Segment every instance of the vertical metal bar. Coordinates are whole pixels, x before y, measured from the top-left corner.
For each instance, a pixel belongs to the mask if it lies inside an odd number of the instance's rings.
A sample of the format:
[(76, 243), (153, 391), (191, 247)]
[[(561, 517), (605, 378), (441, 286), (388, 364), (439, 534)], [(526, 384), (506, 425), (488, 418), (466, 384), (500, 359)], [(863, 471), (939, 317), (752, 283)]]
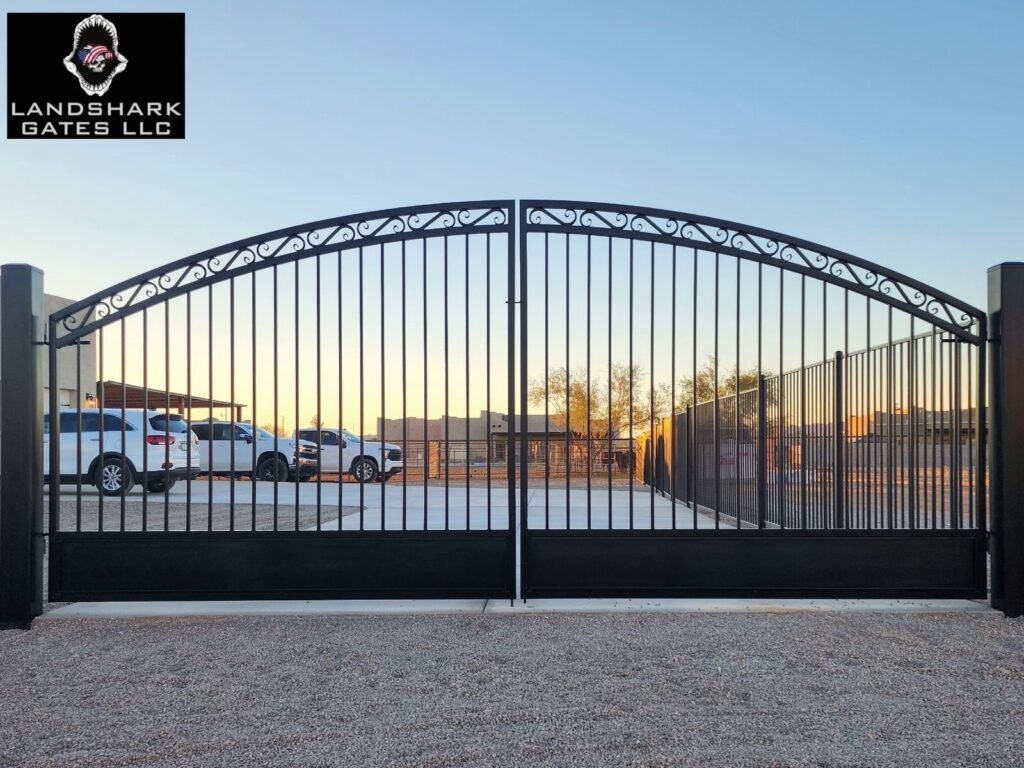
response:
[[(97, 387), (98, 407), (98, 413), (97, 417), (99, 434), (99, 466), (100, 477), (102, 483), (103, 461), (105, 454), (105, 446), (103, 424), (103, 420), (105, 400), (106, 380), (104, 374), (104, 328), (100, 327), (98, 331), (98, 353), (99, 383)], [(101, 491), (98, 495), (98, 517), (97, 530), (102, 533), (104, 526), (104, 495)], [(165, 530), (167, 530), (166, 520), (167, 508), (165, 501)], [(165, 334), (166, 332), (167, 324), (165, 320)], [(0, 477), (4, 474), (0, 471)]]
[(697, 360), (698, 327), (697, 322), (698, 286), (698, 262), (697, 249), (693, 248), (693, 265), (692, 298), (691, 306), (692, 310), (692, 347), (691, 351), (692, 357), (690, 407), (687, 418), (688, 437), (689, 441), (687, 458), (688, 466), (689, 503), (692, 515), (692, 530), (697, 530), (698, 526), (696, 469), (697, 465), (696, 456), (696, 408), (698, 393)]
[[(257, 527), (257, 511), (256, 502), (258, 473), (257, 475), (258, 441), (259, 435), (257, 421), (257, 297), (257, 273), (253, 272), (251, 276), (251, 304), (250, 308), (251, 316), (251, 349), (252, 401), (250, 415), (252, 444), (251, 471), (251, 530), (255, 531)], [(339, 531), (341, 516), (339, 508)]]
[(785, 307), (784, 296), (785, 272), (780, 266), (779, 271), (779, 347), (778, 404), (779, 419), (776, 469), (778, 488), (778, 502), (779, 524), (780, 528), (786, 528), (785, 486), (786, 476), (786, 402), (784, 356), (784, 331)]
[[(207, 288), (208, 302), (208, 324), (207, 328), (208, 338), (208, 383), (207, 394), (208, 420), (211, 438), (215, 438), (213, 427), (213, 410), (212, 406), (213, 396), (213, 284)], [(207, 531), (212, 530), (213, 491), (213, 474), (211, 465), (211, 471), (208, 476), (208, 480)]]
[(487, 421), (486, 436), (487, 440), (486, 455), (487, 511), (487, 531), (493, 528), (491, 491), (492, 477), (492, 463), (493, 459), (491, 433), (492, 418), (491, 409), (491, 233), (487, 233), (485, 244), (485, 360), (486, 375), (485, 380), (485, 390)]
[(968, 502), (968, 528), (975, 528), (975, 508), (974, 504), (975, 498), (974, 452), (975, 430), (973, 396), (973, 345), (967, 345), (967, 417), (968, 421), (967, 440), (968, 472), (967, 478), (968, 486), (967, 492)]
[(895, 351), (893, 345), (893, 308), (889, 305), (888, 311), (887, 375), (886, 379), (888, 384), (887, 403), (888, 418), (887, 441), (888, 450), (887, 465), (886, 513), (887, 517), (886, 528), (892, 530), (894, 521), (894, 511), (896, 474), (895, 461), (895, 389), (896, 385), (895, 366)]
[[(852, 392), (856, 392), (855, 383), (851, 387), (851, 382), (855, 382), (857, 371), (856, 365), (859, 360), (855, 360), (852, 374), (847, 373), (843, 388), (844, 395), (842, 424), (843, 428), (842, 450), (844, 451), (844, 460), (849, 456), (849, 437), (847, 425), (852, 409)], [(850, 522), (856, 513), (853, 497), (852, 479), (849, 462), (844, 462), (844, 474), (843, 478), (844, 488), (844, 514), (846, 527), (856, 527)], [(849, 362), (849, 289), (844, 289), (843, 354)], [(851, 371), (851, 367), (847, 367), (845, 371)]]
[[(978, 531), (984, 532), (988, 530), (986, 507), (989, 497), (986, 492), (986, 487), (990, 480), (987, 464), (988, 438), (994, 434), (987, 416), (987, 402), (988, 392), (986, 388), (989, 382), (986, 369), (988, 350), (989, 352), (988, 320), (984, 316), (978, 319), (978, 337), (980, 341), (978, 346), (977, 391), (976, 420), (978, 435), (975, 448), (976, 452), (975, 464), (976, 468), (975, 501)], [(993, 375), (992, 386), (996, 386), (996, 381)]]
[[(294, 352), (295, 372), (295, 395), (294, 450), (295, 474), (293, 488), (295, 500), (294, 517), (294, 530), (301, 530), (299, 494), (301, 477), (300, 450), (299, 452), (301, 423), (300, 408), (301, 397), (300, 378), (300, 283), (299, 267), (300, 263), (297, 259), (294, 263), (294, 298), (295, 348)], [(319, 413), (316, 417), (319, 421)]]
[[(321, 282), (321, 257), (318, 253), (315, 258), (316, 310), (315, 350), (316, 358), (316, 421), (317, 469), (316, 492), (316, 531), (322, 531), (322, 455), (324, 419), (322, 397), (322, 359)], [(339, 463), (341, 458), (341, 452), (339, 447)], [(232, 391), (232, 402), (234, 402), (234, 395)], [(297, 423), (296, 430), (300, 429)]]
[[(828, 387), (828, 283), (822, 281), (822, 340), (821, 361), (817, 371), (819, 386), (816, 391), (818, 398), (816, 420), (820, 426), (833, 418), (833, 414), (827, 413)], [(819, 426), (815, 441), (815, 475), (818, 505), (816, 527), (831, 528), (828, 522), (830, 511), (828, 507), (831, 501), (831, 495), (821, 482), (821, 474), (825, 465), (824, 458), (829, 448), (825, 443), (823, 431)]]
[(612, 523), (613, 517), (613, 474), (612, 465), (614, 453), (613, 448), (613, 428), (612, 411), (613, 395), (612, 391), (613, 379), (612, 344), (613, 332), (612, 313), (613, 305), (613, 271), (612, 248), (613, 242), (610, 236), (608, 242), (608, 387), (607, 392), (608, 444), (607, 466), (608, 474), (608, 484), (609, 528), (614, 527)]
[(962, 501), (962, 422), (961, 413), (962, 399), (961, 344), (958, 338), (951, 343), (953, 359), (952, 363), (953, 387), (952, 394), (955, 422), (951, 427), (951, 446), (953, 478), (951, 513), (953, 517), (953, 529), (963, 529)]
[(931, 413), (930, 433), (931, 447), (930, 465), (931, 485), (931, 497), (930, 502), (931, 510), (931, 528), (936, 528), (937, 496), (937, 477), (938, 473), (937, 458), (936, 420), (939, 413), (937, 397), (937, 327), (932, 325), (931, 334), (930, 370), (931, 382), (930, 409)]
[[(408, 492), (407, 488), (409, 461), (408, 454), (408, 390), (407, 381), (408, 377), (407, 340), (407, 277), (406, 240), (401, 242), (401, 319), (402, 389), (402, 459), (403, 463), (402, 476), (402, 530), (407, 530), (408, 514)], [(426, 429), (426, 421), (424, 417), (424, 433)], [(488, 350), (489, 348), (489, 330), (488, 332)]]
[(427, 303), (428, 299), (427, 276), (428, 242), (425, 238), (422, 243), (423, 277), (423, 291), (422, 314), (424, 376), (423, 383), (423, 402), (424, 406), (423, 417), (423, 445), (424, 467), (423, 485), (424, 503), (424, 529), (429, 529), (429, 486), (430, 468), (428, 401), (429, 380), (428, 367), (428, 318)]
[(657, 451), (654, 398), (654, 327), (655, 305), (655, 262), (654, 257), (655, 245), (651, 241), (650, 248), (650, 297), (649, 312), (650, 316), (649, 349), (650, 378), (649, 387), (649, 401), (650, 439), (648, 440), (650, 460), (649, 464), (651, 528), (655, 528), (655, 490), (657, 483), (655, 472), (655, 455)]
[(873, 528), (876, 506), (874, 488), (874, 477), (877, 464), (877, 443), (875, 439), (877, 432), (877, 414), (875, 410), (877, 403), (875, 395), (877, 386), (876, 382), (879, 376), (874, 363), (875, 354), (872, 350), (871, 343), (871, 299), (865, 296), (867, 366), (867, 427), (869, 439), (866, 459), (869, 466), (866, 494), (867, 500), (867, 526), (869, 530)]
[(277, 474), (279, 450), (278, 451), (279, 413), (279, 383), (278, 378), (279, 362), (278, 281), (278, 265), (275, 261), (272, 269), (273, 275), (273, 298), (272, 303), (273, 313), (273, 375), (274, 379), (273, 396), (273, 446), (274, 458), (272, 466), (275, 468), (273, 472), (273, 530), (277, 531), (279, 527), (279, 491)]
[[(164, 341), (165, 403), (165, 413), (169, 414), (171, 409), (170, 392), (170, 377), (169, 373), (170, 365), (169, 333), (170, 323), (169, 302), (164, 301), (164, 323), (165, 337)], [(164, 531), (169, 530), (169, 476), (165, 470), (164, 479)], [(165, 422), (165, 435), (169, 430), (169, 424)], [(101, 446), (103, 434), (101, 430)]]
[(736, 307), (735, 340), (734, 403), (733, 465), (734, 469), (734, 478), (736, 525), (737, 530), (741, 527), (740, 477), (740, 445), (739, 441), (740, 427), (740, 336), (741, 314), (741, 287), (742, 261), (736, 257)]
[(768, 501), (767, 492), (767, 463), (766, 459), (767, 441), (767, 384), (763, 380), (763, 263), (757, 262), (757, 357), (758, 397), (757, 408), (758, 430), (757, 469), (760, 474), (757, 503), (758, 527), (765, 528)]
[(586, 281), (587, 299), (587, 315), (586, 332), (587, 344), (586, 358), (587, 380), (586, 384), (587, 412), (587, 530), (592, 529), (592, 473), (593, 467), (592, 444), (592, 426), (591, 357), (592, 349), (591, 345), (592, 273), (592, 236), (587, 234), (587, 277)]
[(721, 449), (720, 438), (720, 404), (719, 381), (719, 325), (720, 315), (719, 311), (720, 263), (720, 254), (716, 251), (715, 256), (714, 298), (714, 352), (713, 365), (714, 409), (713, 413), (714, 471), (715, 530), (720, 528)]
[[(48, 456), (39, 458), (48, 463), (48, 472), (45, 477), (49, 501), (48, 514), (48, 533), (53, 534), (63, 530), (60, 512), (61, 481), (61, 413), (57, 383), (59, 379), (57, 349), (57, 322), (49, 318), (45, 340), (48, 344), (47, 352), (48, 374), (48, 399), (46, 406), (49, 416), (48, 430), (43, 434), (49, 436)], [(81, 376), (81, 348), (83, 339), (76, 340), (76, 375), (77, 425), (76, 448), (77, 459), (76, 474), (76, 517), (75, 532), (81, 532), (81, 495), (82, 473), (81, 467), (82, 433), (81, 405), (82, 401)], [(3, 319), (4, 309), (4, 269), (0, 266), (0, 384), (6, 376), (3, 366), (3, 348), (10, 344), (4, 344), (3, 331), (5, 326), (11, 332), (12, 324)], [(6, 431), (3, 424), (3, 408), (0, 408), (0, 455), (3, 454), (3, 434), (9, 434), (24, 437), (24, 433)], [(3, 492), (3, 472), (0, 470), (0, 511), (8, 501)], [(25, 314), (17, 305), (8, 305), (7, 310)], [(51, 574), (48, 591), (53, 592), (56, 580)], [(0, 553), (4, 548), (3, 536), (8, 534), (0, 533)], [(55, 558), (50, 557), (50, 571), (52, 575)], [(27, 296), (19, 287), (18, 295), (24, 300)], [(15, 349), (11, 353), (20, 357), (19, 350)], [(19, 366), (24, 366), (24, 357), (19, 360)], [(5, 525), (0, 515), (0, 526)]]
[(676, 307), (678, 247), (674, 244), (670, 253), (672, 269), (671, 314), (671, 323), (670, 398), (669, 415), (671, 427), (671, 436), (672, 442), (670, 472), (671, 513), (671, 529), (675, 530), (677, 526), (676, 511), (677, 493), (678, 439), (678, 432), (676, 414), (677, 407), (676, 398), (676, 344), (677, 318)]
[[(148, 309), (143, 309), (142, 316), (142, 348), (143, 408), (144, 416), (142, 420), (143, 430), (143, 445), (148, 446), (149, 411), (148, 374)], [(77, 409), (80, 419), (81, 409), (81, 345), (76, 343), (77, 369)], [(141, 527), (142, 531), (148, 531), (148, 493), (142, 496), (142, 518)], [(189, 449), (187, 461), (189, 476), (186, 480), (186, 495), (190, 494), (191, 474), (191, 451)], [(149, 477), (148, 456), (148, 448), (143, 449), (143, 477)], [(80, 439), (79, 441), (77, 481), (80, 488), (81, 478)], [(81, 432), (79, 424), (79, 436)]]
[[(192, 329), (191, 290), (185, 295), (186, 303), (186, 394), (188, 405), (188, 418), (190, 430), (192, 421)], [(186, 532), (191, 531), (192, 487), (191, 473), (186, 485), (186, 504), (185, 527)], [(212, 458), (212, 444), (207, 440), (208, 459), (207, 463), (209, 472)], [(148, 412), (148, 391), (147, 389), (145, 407)], [(148, 362), (144, 361), (144, 373)], [(202, 469), (202, 462), (200, 456), (200, 469)], [(255, 492), (252, 497), (255, 499)]]
[[(75, 343), (75, 376), (77, 397), (76, 416), (78, 431), (75, 443), (75, 530), (82, 530), (82, 338)], [(50, 409), (50, 433), (59, 435), (59, 424), (54, 428), (54, 420), (59, 421), (59, 400), (56, 409)], [(50, 503), (60, 495), (53, 490), (60, 488), (60, 482), (50, 482)], [(50, 519), (50, 530), (58, 530), (59, 519)], [(142, 496), (142, 520), (145, 521), (145, 497)], [(54, 333), (56, 326), (51, 324), (50, 328), (54, 329), (46, 339), (56, 339)], [(56, 363), (50, 361), (50, 371), (54, 371)], [(51, 402), (55, 395), (51, 390), (50, 394)], [(51, 353), (55, 355), (51, 340)], [(142, 460), (145, 463), (145, 455), (143, 451)], [(143, 434), (142, 443), (146, 442)], [(51, 468), (58, 465), (50, 464)], [(59, 445), (57, 445), (58, 453), (59, 458)], [(141, 316), (145, 316), (144, 309)], [(54, 388), (51, 383), (50, 390)]]
[(907, 376), (908, 382), (908, 407), (910, 420), (909, 427), (909, 471), (908, 510), (907, 515), (909, 529), (917, 529), (917, 500), (918, 484), (917, 461), (917, 421), (918, 417), (917, 398), (916, 353), (917, 341), (915, 335), (914, 315), (910, 315), (910, 335), (907, 354), (908, 366)]
[(229, 493), (229, 531), (235, 531), (235, 504), (236, 462), (235, 450), (236, 426), (235, 400), (236, 396), (235, 385), (235, 281), (233, 276), (229, 281), (229, 361), (230, 419), (231, 440), (230, 447), (230, 463), (231, 469)]
[(633, 430), (634, 412), (633, 392), (634, 386), (634, 359), (633, 355), (634, 337), (633, 327), (634, 303), (634, 240), (630, 237), (629, 244), (629, 271), (628, 326), (629, 339), (628, 344), (628, 410), (629, 440), (628, 445), (629, 505), (629, 529), (634, 530), (634, 518), (633, 477), (635, 470), (635, 447)]
[[(359, 308), (359, 431), (359, 462), (366, 461), (365, 452), (365, 317), (364, 294), (364, 250), (361, 245), (358, 250)], [(365, 526), (365, 483), (363, 478), (356, 477), (359, 484), (360, 509), (358, 530), (363, 531)]]
[(450, 460), (449, 437), (450, 433), (449, 370), (449, 305), (448, 292), (449, 280), (448, 235), (443, 238), (444, 267), (443, 282), (444, 295), (443, 299), (444, 315), (444, 369), (445, 373), (444, 412), (444, 466), (445, 500), (445, 521), (444, 530), (448, 531), (450, 526), (449, 497)]
[(550, 367), (549, 356), (549, 337), (550, 333), (549, 314), (550, 301), (549, 294), (550, 273), (549, 268), (549, 235), (545, 232), (544, 237), (544, 377), (545, 386), (544, 399), (545, 404), (544, 441), (545, 501), (545, 530), (550, 529), (550, 450), (549, 443), (550, 427), (549, 404)]
[(838, 350), (835, 354), (834, 370), (834, 384), (833, 404), (834, 408), (833, 431), (833, 500), (832, 499), (835, 519), (835, 527), (841, 529), (847, 527), (844, 505), (845, 505), (844, 472), (845, 463), (844, 448), (844, 415), (843, 411), (844, 397), (844, 354)]
[(757, 497), (757, 528), (762, 529), (766, 528), (767, 501), (767, 472), (766, 462), (767, 440), (767, 381), (759, 366), (757, 392), (757, 460), (756, 475)]
[(570, 441), (571, 411), (571, 404), (570, 395), (571, 391), (570, 354), (570, 259), (569, 255), (570, 247), (570, 236), (567, 232), (565, 237), (566, 267), (565, 319), (566, 323), (566, 374), (565, 385), (566, 409), (565, 440), (565, 454), (564, 458), (566, 470), (566, 527), (571, 528), (570, 516), (572, 508), (570, 499), (571, 485)]
[(470, 500), (471, 465), (470, 458), (470, 395), (469, 327), (469, 234), (465, 235), (464, 250), (465, 267), (464, 306), (465, 373), (465, 413), (466, 477), (466, 527), (469, 528), (471, 515)]
[[(120, 437), (119, 454), (120, 452), (122, 482), (127, 483), (128, 472), (126, 454), (126, 400), (127, 396), (126, 371), (126, 345), (125, 341), (126, 325), (123, 316), (119, 322), (119, 333), (121, 350), (120, 363), (121, 390)], [(119, 530), (124, 533), (126, 512), (125, 508), (126, 502), (125, 495), (123, 492), (120, 496), (120, 511)], [(101, 421), (105, 430), (105, 415)], [(147, 417), (143, 413), (143, 422)], [(143, 493), (147, 491), (144, 486)]]
[(386, 529), (386, 472), (387, 451), (385, 447), (386, 443), (386, 424), (385, 355), (385, 332), (384, 328), (385, 320), (385, 244), (381, 243), (380, 248), (379, 281), (380, 285), (380, 319), (378, 325), (380, 336), (380, 379), (381, 393), (380, 428), (378, 437), (381, 448), (380, 457), (379, 477), (381, 496), (381, 531)]
[[(345, 517), (344, 513), (345, 485), (345, 473), (349, 468), (344, 466), (345, 456), (345, 449), (348, 439), (345, 435), (345, 402), (345, 382), (344, 367), (341, 362), (345, 357), (345, 336), (344, 332), (345, 300), (343, 293), (341, 252), (339, 249), (338, 254), (338, 444), (338, 530), (341, 531)], [(424, 506), (424, 515), (426, 515), (426, 506)], [(426, 520), (422, 527), (426, 528)], [(424, 365), (427, 360), (424, 355)]]

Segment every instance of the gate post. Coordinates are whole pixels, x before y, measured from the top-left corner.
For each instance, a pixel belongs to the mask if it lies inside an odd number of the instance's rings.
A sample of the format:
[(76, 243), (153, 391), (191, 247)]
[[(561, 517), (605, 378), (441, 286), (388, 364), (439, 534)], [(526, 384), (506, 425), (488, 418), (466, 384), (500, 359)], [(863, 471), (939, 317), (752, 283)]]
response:
[(0, 267), (0, 384), (3, 406), (0, 415), (0, 458), (3, 462), (0, 474), (0, 628), (27, 628), (42, 611), (43, 521), (42, 504), (43, 469), (41, 348), (44, 317), (42, 271), (28, 265), (9, 264)]
[(988, 299), (991, 377), (990, 382), (991, 422), (989, 426), (990, 464), (990, 504), (991, 604), (1011, 618), (1024, 615), (1024, 474), (1021, 470), (1024, 465), (1024, 306), (1024, 263), (1004, 263), (988, 269)]

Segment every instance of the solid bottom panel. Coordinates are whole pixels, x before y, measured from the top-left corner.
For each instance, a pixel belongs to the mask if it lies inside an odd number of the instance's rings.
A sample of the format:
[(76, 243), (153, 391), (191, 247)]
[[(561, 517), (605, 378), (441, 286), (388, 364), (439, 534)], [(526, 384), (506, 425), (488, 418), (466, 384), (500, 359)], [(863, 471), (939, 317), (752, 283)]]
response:
[(524, 546), (524, 594), (525, 598), (636, 597), (704, 597), (986, 598), (986, 544), (984, 534), (977, 531), (735, 531), (548, 531), (528, 531)]
[(54, 602), (81, 601), (211, 599), (286, 599), (511, 598), (514, 594), (515, 541), (509, 531), (343, 532), (299, 532), (107, 533), (58, 533), (51, 537), (50, 600)]

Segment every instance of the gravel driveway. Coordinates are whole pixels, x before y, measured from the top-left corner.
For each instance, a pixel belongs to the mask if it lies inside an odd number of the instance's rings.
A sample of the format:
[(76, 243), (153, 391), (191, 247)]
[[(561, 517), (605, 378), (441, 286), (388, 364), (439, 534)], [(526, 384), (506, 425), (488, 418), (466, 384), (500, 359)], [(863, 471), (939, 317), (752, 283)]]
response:
[(420, 766), (720, 765), (725, 766), (1007, 766), (1024, 764), (1024, 621), (1009, 621), (996, 614), (586, 614), (292, 618), (73, 620), (40, 622), (32, 632), (0, 632), (0, 766), (99, 766), (118, 765), (251, 766), (415, 765)]

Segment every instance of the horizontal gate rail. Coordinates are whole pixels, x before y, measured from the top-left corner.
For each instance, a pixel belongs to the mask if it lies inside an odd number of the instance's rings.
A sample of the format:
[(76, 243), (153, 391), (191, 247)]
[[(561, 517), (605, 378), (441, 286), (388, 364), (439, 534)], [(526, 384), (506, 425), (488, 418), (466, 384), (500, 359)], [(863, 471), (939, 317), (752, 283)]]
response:
[(52, 536), (52, 601), (104, 601), (205, 599), (228, 600), (275, 599), (422, 599), (511, 597), (507, 577), (514, 564), (514, 543), (506, 532), (468, 531), (378, 531), (350, 532), (284, 531), (232, 532), (216, 531), (193, 535), (159, 532), (71, 533)]

